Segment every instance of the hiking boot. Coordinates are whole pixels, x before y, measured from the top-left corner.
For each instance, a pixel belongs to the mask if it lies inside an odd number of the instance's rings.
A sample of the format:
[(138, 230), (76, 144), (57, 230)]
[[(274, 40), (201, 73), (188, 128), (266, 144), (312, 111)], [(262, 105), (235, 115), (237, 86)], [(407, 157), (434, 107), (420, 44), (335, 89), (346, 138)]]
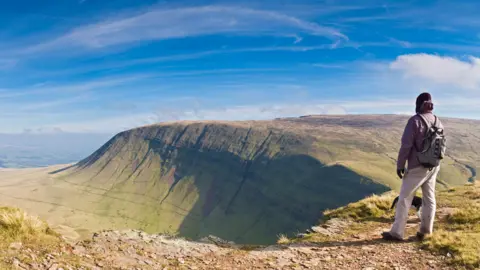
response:
[(383, 232), (382, 235), (383, 239), (387, 241), (403, 241), (403, 239), (393, 236), (390, 232)]
[(418, 232), (416, 233), (416, 237), (419, 241), (423, 241), (425, 238), (425, 234), (420, 232)]

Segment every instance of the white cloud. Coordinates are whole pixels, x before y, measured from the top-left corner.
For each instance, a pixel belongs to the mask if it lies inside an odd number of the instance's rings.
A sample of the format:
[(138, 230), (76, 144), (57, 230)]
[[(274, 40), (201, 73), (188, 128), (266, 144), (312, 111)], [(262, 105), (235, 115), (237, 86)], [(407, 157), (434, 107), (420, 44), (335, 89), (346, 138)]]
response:
[(480, 59), (472, 56), (466, 62), (452, 57), (443, 57), (435, 55), (423, 54), (410, 54), (399, 56), (396, 60), (389, 65), (391, 69), (403, 72), (407, 78), (419, 78), (438, 84), (444, 84), (456, 86), (466, 89), (478, 89), (480, 85)]
[(277, 12), (236, 7), (216, 6), (205, 6), (201, 7), (194, 7), (171, 9), (154, 9), (141, 14), (112, 20), (108, 20), (94, 24), (78, 27), (67, 34), (51, 41), (31, 47), (26, 50), (32, 52), (67, 46), (75, 45), (86, 48), (99, 48), (142, 41), (170, 39), (223, 33), (243, 34), (248, 35), (256, 34), (279, 35), (303, 33), (316, 36), (324, 36), (334, 40), (339, 39), (348, 40), (348, 37), (333, 28), (321, 26), (321, 25)]

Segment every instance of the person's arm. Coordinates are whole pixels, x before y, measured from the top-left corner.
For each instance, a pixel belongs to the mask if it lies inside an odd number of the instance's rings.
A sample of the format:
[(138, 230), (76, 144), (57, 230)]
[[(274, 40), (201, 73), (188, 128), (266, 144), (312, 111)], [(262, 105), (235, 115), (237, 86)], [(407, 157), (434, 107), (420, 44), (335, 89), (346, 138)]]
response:
[(404, 170), (407, 161), (411, 151), (414, 146), (415, 142), (415, 138), (417, 127), (417, 121), (415, 121), (415, 117), (411, 117), (413, 118), (410, 118), (405, 128), (401, 141), (401, 145), (398, 156), (397, 163), (397, 170)]

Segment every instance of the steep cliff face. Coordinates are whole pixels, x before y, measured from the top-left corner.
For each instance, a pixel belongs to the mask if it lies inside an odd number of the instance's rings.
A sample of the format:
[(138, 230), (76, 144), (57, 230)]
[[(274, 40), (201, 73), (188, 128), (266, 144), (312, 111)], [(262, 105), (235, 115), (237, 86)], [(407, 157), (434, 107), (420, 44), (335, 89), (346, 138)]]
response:
[(144, 127), (120, 133), (89, 157), (63, 173), (63, 178), (72, 184), (85, 186), (102, 194), (102, 198), (94, 207), (108, 215), (122, 215), (138, 221), (138, 225), (150, 232), (172, 231), (195, 239), (211, 234), (240, 243), (265, 243), (274, 241), (279, 234), (301, 230), (318, 221), (324, 209), (337, 207), (360, 199), (369, 194), (383, 192), (387, 188), (341, 165), (326, 165), (310, 154), (317, 151), (317, 139), (313, 136), (262, 126), (198, 123)]

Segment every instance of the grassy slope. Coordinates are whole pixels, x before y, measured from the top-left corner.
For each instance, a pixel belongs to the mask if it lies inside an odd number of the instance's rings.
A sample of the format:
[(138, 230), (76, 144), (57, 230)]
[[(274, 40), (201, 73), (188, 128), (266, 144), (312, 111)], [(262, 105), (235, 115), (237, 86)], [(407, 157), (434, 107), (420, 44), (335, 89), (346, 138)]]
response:
[[(83, 229), (93, 230), (113, 228), (139, 228), (151, 232), (178, 232), (193, 239), (210, 233), (237, 242), (259, 243), (272, 242), (279, 233), (300, 231), (317, 221), (324, 209), (335, 208), (360, 199), (373, 193), (381, 193), (389, 187), (396, 189), (400, 183), (393, 174), (399, 138), (407, 118), (394, 116), (345, 116), (341, 117), (312, 117), (255, 122), (201, 123), (178, 123), (157, 125), (136, 129), (119, 134), (83, 162), (64, 171), (47, 175), (45, 170), (32, 171), (12, 172), (2, 177), (8, 181), (0, 187), (1, 201), (19, 206), (44, 217), (54, 224), (62, 224), (76, 228), (75, 233), (63, 226), (73, 237)], [(476, 127), (466, 120), (444, 120), (452, 135), (449, 153), (452, 157), (446, 160), (440, 175), (441, 186), (464, 184), (472, 173), (459, 161), (476, 168), (479, 158), (473, 146), (480, 145), (480, 140), (474, 136)]]

